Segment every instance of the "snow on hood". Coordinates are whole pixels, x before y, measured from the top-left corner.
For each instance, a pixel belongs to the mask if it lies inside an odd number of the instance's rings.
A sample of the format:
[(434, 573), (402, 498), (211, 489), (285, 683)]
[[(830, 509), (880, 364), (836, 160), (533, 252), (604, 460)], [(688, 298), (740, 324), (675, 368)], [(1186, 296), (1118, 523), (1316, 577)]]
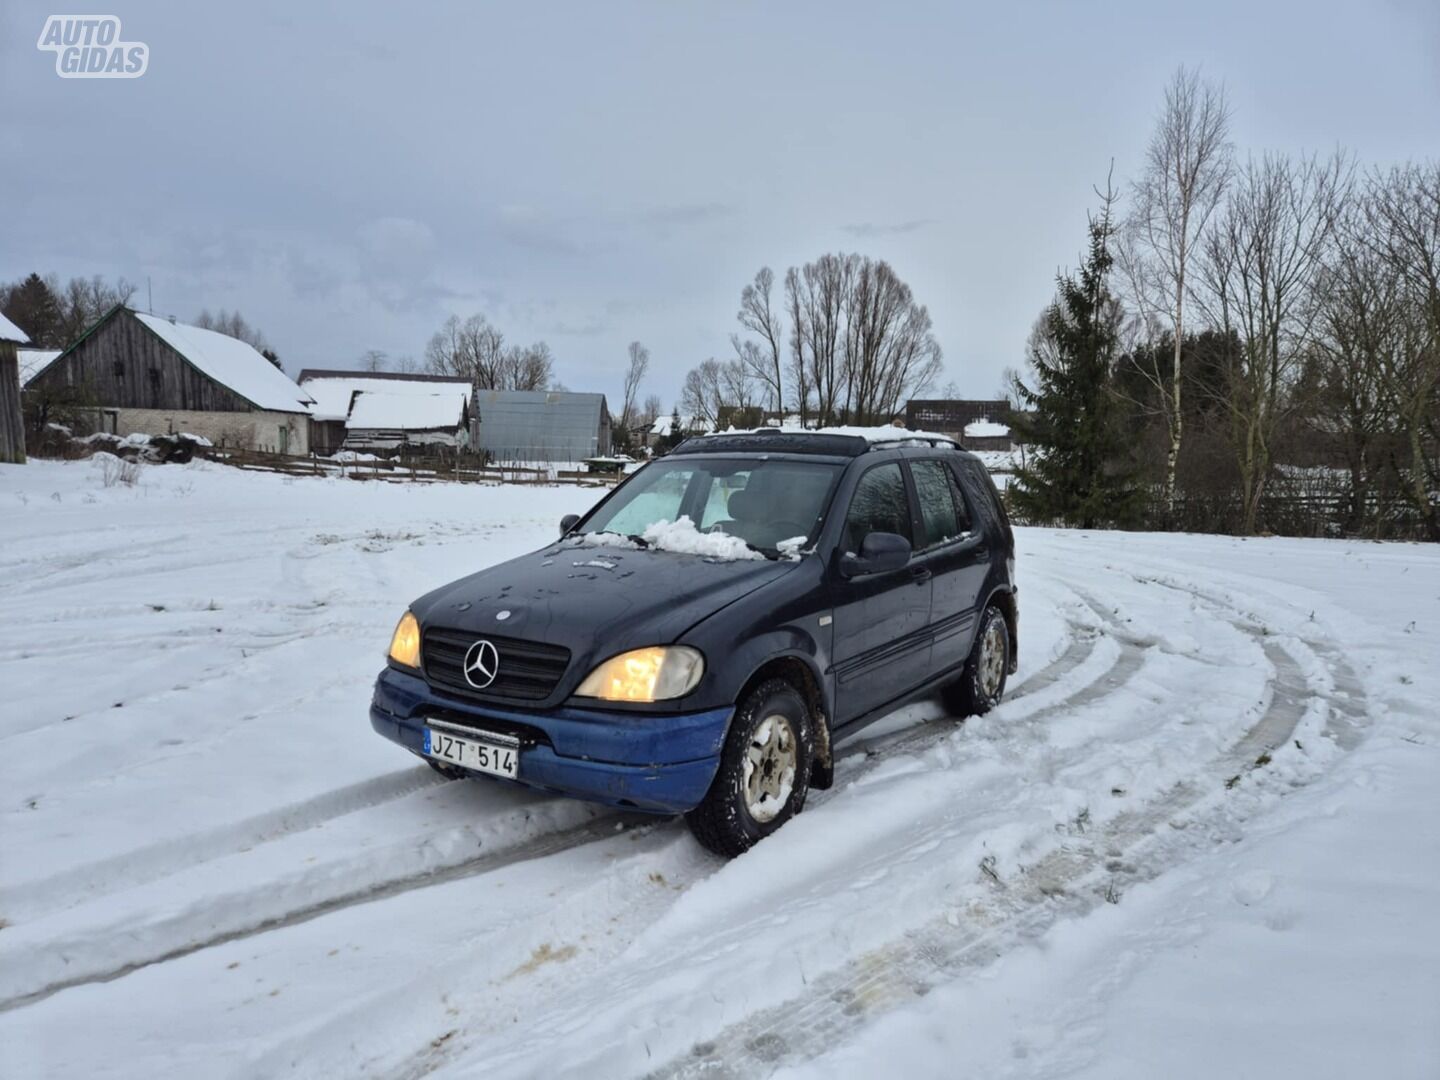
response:
[(697, 555), (718, 561), (763, 560), (767, 557), (738, 537), (722, 533), (700, 532), (688, 516), (682, 515), (678, 520), (671, 522), (656, 522), (648, 525), (640, 535), (643, 545), (625, 536), (611, 532), (582, 533), (572, 538), (578, 542), (576, 546), (591, 546), (638, 550), (647, 545), (653, 549), (675, 553)]
[(641, 535), (644, 540), (657, 549), (678, 553), (700, 555), (723, 561), (765, 559), (764, 555), (739, 538), (724, 533), (700, 532), (688, 516), (683, 515), (673, 522), (659, 522), (648, 525)]

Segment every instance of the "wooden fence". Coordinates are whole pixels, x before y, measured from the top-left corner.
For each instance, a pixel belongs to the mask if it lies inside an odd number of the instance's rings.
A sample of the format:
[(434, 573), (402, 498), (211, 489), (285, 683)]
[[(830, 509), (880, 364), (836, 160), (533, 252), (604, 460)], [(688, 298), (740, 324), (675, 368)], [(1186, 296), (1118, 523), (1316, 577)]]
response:
[(471, 464), (453, 457), (427, 458), (337, 460), (315, 456), (299, 457), (230, 448), (210, 447), (203, 451), (205, 458), (244, 470), (273, 473), (290, 476), (329, 476), (389, 483), (431, 483), (526, 484), (541, 485), (564, 484), (588, 487), (612, 487), (623, 477), (566, 470), (555, 470), (526, 466), (502, 466)]

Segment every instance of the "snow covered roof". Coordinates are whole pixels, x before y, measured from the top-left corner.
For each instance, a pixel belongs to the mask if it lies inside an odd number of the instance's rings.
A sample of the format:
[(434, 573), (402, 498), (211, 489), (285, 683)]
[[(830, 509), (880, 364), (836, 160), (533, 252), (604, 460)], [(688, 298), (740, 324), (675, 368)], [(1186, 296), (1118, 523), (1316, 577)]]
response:
[(1010, 429), (1007, 425), (983, 419), (966, 424), (964, 430), (965, 436), (974, 438), (989, 437), (1002, 437), (1010, 435)]
[(135, 316), (208, 377), (225, 386), (260, 409), (293, 412), (308, 412), (312, 398), (249, 344), (221, 333), (171, 321), (162, 317), (136, 312)]
[(45, 368), (61, 354), (62, 350), (20, 348), (18, 353), (20, 385), (24, 387), (36, 375)]
[(450, 393), (453, 385), (454, 392), (469, 396), (469, 381), (460, 377), (452, 382), (439, 380), (432, 376), (412, 380), (390, 374), (368, 373), (341, 373), (308, 375), (302, 372), (300, 386), (315, 402), (310, 413), (317, 420), (345, 420), (349, 415), (353, 396), (358, 392), (400, 396), (427, 396)]
[(348, 430), (400, 430), (411, 431), (445, 429), (453, 430), (463, 425), (469, 394), (464, 390), (444, 390), (427, 394), (362, 391), (355, 396), (347, 422)]
[(22, 330), (2, 314), (0, 314), (0, 339), (25, 344), (29, 344), (29, 338)]

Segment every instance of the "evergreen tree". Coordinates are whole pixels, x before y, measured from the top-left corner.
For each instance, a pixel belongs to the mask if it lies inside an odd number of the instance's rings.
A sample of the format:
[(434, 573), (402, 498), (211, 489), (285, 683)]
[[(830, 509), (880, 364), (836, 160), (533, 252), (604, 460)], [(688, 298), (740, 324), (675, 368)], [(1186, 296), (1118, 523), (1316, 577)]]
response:
[(63, 339), (61, 305), (50, 285), (37, 274), (32, 272), (25, 279), (9, 289), (4, 301), (4, 314), (25, 332), (35, 346), (46, 348), (61, 348), (69, 343)]
[(1126, 465), (1126, 441), (1118, 423), (1119, 411), (1110, 386), (1117, 347), (1117, 303), (1107, 284), (1112, 262), (1109, 246), (1114, 229), (1111, 214), (1112, 196), (1106, 195), (1100, 216), (1089, 221), (1089, 252), (1077, 275), (1060, 275), (1057, 298), (1044, 313), (1030, 346), (1030, 362), (1036, 379), (1033, 389), (1017, 378), (1016, 390), (1027, 411), (1016, 416), (1013, 426), (1021, 440), (1035, 451), (1027, 467), (1018, 470), (1010, 494), (1019, 513), (1037, 520), (1055, 520), (1084, 528), (1131, 523), (1138, 514), (1140, 494)]

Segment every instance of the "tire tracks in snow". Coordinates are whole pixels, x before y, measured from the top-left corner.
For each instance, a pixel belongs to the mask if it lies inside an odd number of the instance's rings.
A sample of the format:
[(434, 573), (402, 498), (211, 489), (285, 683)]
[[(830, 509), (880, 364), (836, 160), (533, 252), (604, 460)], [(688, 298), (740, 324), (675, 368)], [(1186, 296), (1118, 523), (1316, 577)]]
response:
[[(720, 1078), (766, 1075), (781, 1066), (811, 1059), (844, 1042), (861, 1024), (991, 963), (1019, 944), (1036, 939), (1061, 919), (1083, 917), (1107, 902), (1118, 902), (1123, 889), (1155, 878), (1215, 841), (1203, 821), (1177, 820), (1202, 808), (1206, 798), (1219, 801), (1211, 815), (1223, 818), (1231, 806), (1221, 797), (1245, 774), (1268, 764), (1270, 753), (1289, 741), (1315, 701), (1328, 708), (1323, 732), (1343, 751), (1354, 747), (1366, 723), (1365, 701), (1358, 677), (1335, 645), (1321, 639), (1299, 639), (1323, 664), (1333, 684), (1329, 689), (1313, 687), (1295, 654), (1227, 600), (1166, 581), (1150, 581), (1189, 595), (1247, 634), (1260, 646), (1273, 670), (1270, 701), (1256, 722), (1194, 777), (1182, 781), (1144, 805), (1113, 816), (1092, 836), (1074, 837), (1008, 881), (995, 879), (982, 911), (936, 918), (891, 943), (810, 980), (805, 994), (730, 1025), (649, 1075), (652, 1079), (693, 1077)], [(1103, 619), (1103, 608), (1087, 600)]]
[(91, 984), (110, 982), (147, 967), (185, 957), (202, 950), (304, 923), (356, 905), (383, 900), (415, 889), (438, 885), (499, 870), (517, 863), (537, 859), (610, 838), (627, 829), (653, 829), (653, 817), (638, 821), (639, 815), (614, 814), (601, 817), (569, 829), (544, 834), (529, 841), (493, 852), (483, 852), (462, 862), (337, 893), (276, 915), (174, 945), (165, 951), (100, 971), (82, 972), (65, 979), (53, 981), (37, 989), (0, 1000), (0, 1013), (34, 1004), (64, 990)]
[(37, 914), (68, 906), (61, 898), (82, 902), (174, 875), (198, 864), (244, 851), (322, 825), (336, 818), (391, 802), (448, 782), (445, 778), (420, 764), (339, 788), (241, 820), (127, 852), (106, 860), (90, 863), (0, 891), (0, 907), (13, 923)]

